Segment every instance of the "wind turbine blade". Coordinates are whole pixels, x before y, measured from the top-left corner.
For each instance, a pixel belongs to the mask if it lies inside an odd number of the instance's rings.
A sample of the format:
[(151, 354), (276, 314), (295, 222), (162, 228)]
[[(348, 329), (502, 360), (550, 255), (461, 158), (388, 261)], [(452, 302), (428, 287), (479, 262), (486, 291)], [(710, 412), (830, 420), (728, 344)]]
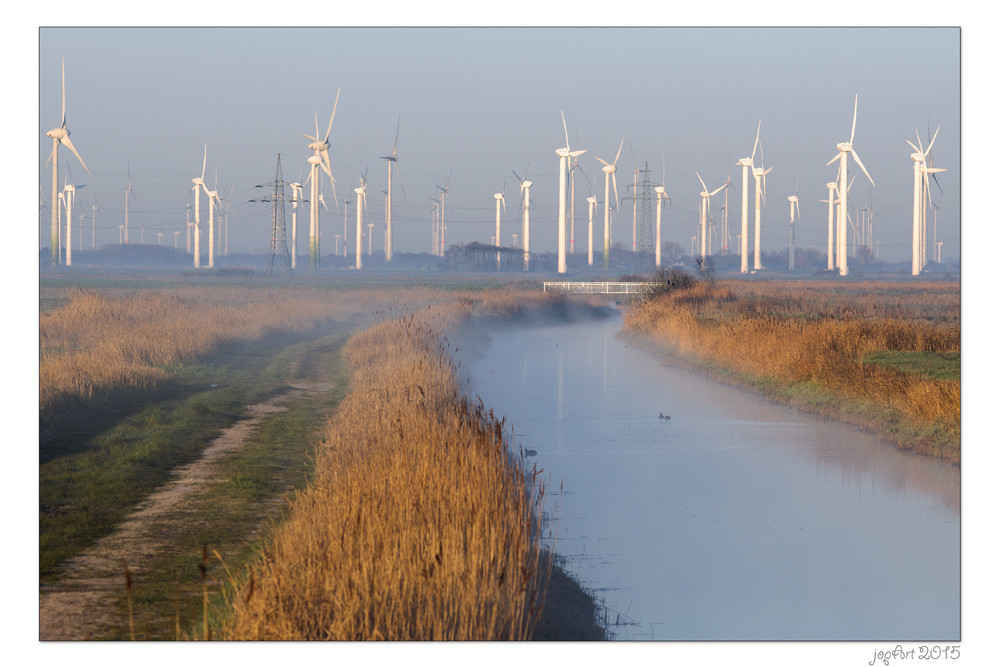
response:
[(512, 170), (512, 172), (517, 180), (522, 184), (523, 184), (523, 179), (519, 176)]
[(62, 61), (62, 116), (61, 127), (65, 127), (66, 123), (66, 107), (65, 84), (65, 60), (63, 56)]
[(724, 188), (729, 184), (727, 183), (710, 193), (710, 196), (713, 196)]
[(44, 166), (43, 165), (43, 169), (47, 168), (48, 165), (51, 160), (57, 149), (55, 147), (52, 152), (49, 155)]
[(839, 159), (840, 159), (840, 153), (839, 153), (827, 163), (826, 162), (826, 166), (828, 166), (832, 164)]
[(699, 173), (697, 171), (696, 174), (698, 177), (700, 182), (701, 182), (703, 189), (703, 191), (707, 192), (707, 187), (704, 182)]
[(908, 140), (906, 140), (906, 144), (907, 143), (912, 147), (914, 151), (919, 152), (923, 152), (919, 150), (918, 147)]
[(918, 146), (920, 146), (919, 151), (922, 155), (924, 152), (922, 148), (922, 144), (918, 130), (914, 130), (918, 140)]
[(855, 161), (861, 168), (865, 174), (869, 179), (873, 186), (875, 185), (872, 178), (871, 178), (856, 152), (851, 148), (851, 154)]
[(338, 89), (333, 110), (328, 127), (324, 140), (324, 144), (328, 140), (332, 126), (333, 121), (337, 105), (339, 98), (340, 89)]
[(607, 166), (611, 166), (611, 165), (602, 159), (596, 156), (594, 156), (598, 161)]
[(88, 174), (91, 175), (82, 158), (76, 150), (68, 136), (66, 136), (60, 141), (63, 143), (73, 152), (84, 167)]
[(930, 144), (928, 145), (927, 152), (929, 154), (931, 150), (931, 148), (937, 136), (940, 129), (940, 125), (935, 132), (933, 137), (931, 140)]
[(757, 134), (755, 138), (755, 143), (753, 151), (751, 158), (751, 164), (755, 156), (758, 143), (759, 139), (759, 134), (762, 120), (759, 120)]
[(855, 134), (856, 122), (858, 95), (856, 94), (855, 106), (854, 111), (854, 117), (852, 122), (852, 126), (851, 137), (848, 143), (853, 143), (854, 136)]
[(618, 197), (616, 181), (615, 173), (611, 173), (615, 194), (615, 208), (617, 209), (618, 207), (619, 197)]
[(562, 122), (564, 126), (564, 133), (566, 141), (566, 149), (569, 150), (570, 146), (568, 138), (568, 132), (563, 111), (561, 109), (560, 112), (562, 118)]
[(623, 146), (624, 140), (624, 134), (619, 148), (614, 161), (612, 164), (616, 165), (617, 161), (619, 157)]
[(795, 202), (796, 210), (797, 214), (799, 219), (801, 220), (801, 212), (800, 210), (798, 201)]
[(315, 134), (317, 138), (317, 142), (318, 140), (319, 135), (318, 126), (318, 116), (316, 111), (314, 108), (314, 118)]
[(398, 139), (399, 129), (401, 117), (401, 113), (397, 119), (397, 129), (396, 138), (394, 143), (393, 154), (392, 152), (393, 157), (396, 157), (397, 153)]
[(207, 161), (207, 143), (204, 148), (203, 165), (203, 169), (201, 175), (201, 179), (204, 179), (205, 167), (206, 169)]
[(312, 142), (314, 142), (319, 141), (314, 137), (303, 133), (300, 135), (308, 139)]

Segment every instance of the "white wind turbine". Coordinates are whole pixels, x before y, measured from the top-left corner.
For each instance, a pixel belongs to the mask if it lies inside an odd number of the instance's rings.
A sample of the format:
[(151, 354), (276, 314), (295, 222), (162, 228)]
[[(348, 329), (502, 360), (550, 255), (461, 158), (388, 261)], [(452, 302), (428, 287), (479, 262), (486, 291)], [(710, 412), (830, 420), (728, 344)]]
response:
[[(76, 189), (86, 187), (86, 185), (76, 186), (70, 181), (68, 170), (65, 181), (63, 199), (63, 203), (65, 207), (67, 224), (66, 225), (65, 253), (66, 267), (72, 266), (72, 246), (71, 242), (72, 214), (73, 203)], [(82, 235), (82, 222), (81, 224), (80, 234)]]
[(707, 242), (708, 233), (707, 222), (707, 216), (710, 204), (710, 197), (716, 194), (728, 185), (728, 183), (724, 184), (712, 192), (708, 192), (708, 189), (703, 180), (698, 172), (695, 172), (704, 189), (700, 193), (702, 198), (701, 203), (701, 220), (700, 224), (701, 238), (701, 257), (705, 259), (708, 255)]
[(209, 190), (202, 179), (201, 185), (208, 198), (209, 210), (209, 221), (208, 268), (214, 268), (215, 246), (215, 222), (214, 213), (216, 204), (219, 200), (217, 189)]
[(294, 182), (289, 185), (292, 189), (292, 236), (291, 259), (291, 267), (294, 272), (296, 267), (297, 247), (297, 210), (298, 204), (302, 196), (303, 185), (299, 182)]
[(662, 243), (661, 230), (661, 221), (662, 203), (663, 199), (671, 200), (666, 193), (665, 188), (665, 161), (664, 159), (663, 170), (663, 184), (655, 187), (654, 190), (657, 195), (657, 211), (656, 234), (655, 261), (655, 265), (658, 270), (661, 266), (661, 247)]
[(129, 195), (131, 194), (133, 198), (137, 200), (137, 198), (132, 191), (130, 172), (130, 166), (127, 160), (127, 168), (128, 182), (124, 189), (125, 191), (124, 225), (124, 243), (129, 244), (128, 234), (129, 226)]
[[(359, 270), (362, 269), (362, 238), (363, 234), (362, 217), (362, 207), (367, 211), (366, 196), (366, 189), (367, 183), (366, 174), (363, 174), (360, 179), (361, 186), (354, 188), (356, 205), (356, 242), (355, 246), (356, 254), (356, 263), (355, 268)], [(371, 243), (369, 238), (369, 256), (371, 253)]]
[[(925, 245), (926, 238), (924, 213), (923, 209), (924, 195), (923, 187), (927, 180), (927, 173), (933, 173), (944, 171), (943, 169), (930, 169), (924, 164), (941, 127), (938, 127), (926, 150), (922, 150), (922, 143), (919, 148), (907, 139), (907, 143), (916, 151), (910, 156), (914, 163), (913, 249), (912, 268), (912, 275), (917, 276), (924, 267), (923, 249)], [(920, 144), (919, 132), (917, 132), (918, 144)]]
[(195, 211), (194, 234), (194, 257), (193, 264), (195, 268), (200, 268), (200, 201), (201, 191), (204, 186), (204, 175), (207, 162), (207, 145), (205, 145), (203, 161), (203, 169), (200, 177), (192, 179), (195, 187), (191, 188), (195, 191)]
[(89, 170), (70, 140), (70, 132), (66, 126), (65, 68), (64, 57), (62, 63), (62, 118), (60, 127), (50, 130), (45, 135), (53, 139), (53, 149), (46, 164), (51, 160), (53, 165), (52, 191), (51, 260), (51, 267), (57, 267), (60, 259), (59, 242), (60, 231), (59, 226), (59, 203), (58, 168), (58, 149), (61, 144), (65, 144), (72, 151), (89, 175)]
[(523, 178), (514, 172), (515, 177), (520, 183), (521, 188), (523, 205), (522, 214), (522, 243), (524, 255), (524, 270), (529, 271), (529, 261), (530, 253), (529, 232), (530, 228), (529, 219), (530, 195), (530, 189), (532, 182), (527, 180), (527, 173), (528, 165), (526, 165)]
[(397, 152), (399, 128), (399, 119), (398, 117), (396, 139), (391, 156), (384, 156), (380, 158), (388, 161), (388, 181), (386, 211), (386, 263), (392, 261), (393, 255), (393, 234), (391, 216), (391, 203), (392, 181), (393, 166), (395, 166), (401, 189), (405, 200), (405, 190), (402, 185), (401, 174), (399, 173)]
[(848, 266), (846, 254), (847, 222), (847, 157), (849, 153), (868, 178), (874, 187), (874, 183), (852, 146), (856, 128), (857, 106), (858, 98), (856, 93), (854, 113), (850, 141), (838, 143), (837, 147), (840, 153), (827, 163), (827, 167), (840, 159), (839, 196), (841, 204), (838, 210), (838, 251), (837, 255), (840, 276), (848, 275)]
[(797, 181), (796, 194), (788, 197), (790, 204), (790, 239), (789, 262), (789, 271), (794, 270), (794, 226), (796, 213), (797, 211), (801, 219), (801, 213), (799, 208), (797, 195), (798, 189), (798, 183)]
[(838, 186), (836, 182), (829, 182), (825, 185), (828, 190), (828, 200), (819, 200), (828, 204), (828, 242), (827, 246), (828, 252), (828, 262), (827, 271), (833, 271), (835, 267), (834, 223), (835, 215), (835, 192)]
[(743, 167), (742, 184), (743, 195), (741, 204), (742, 222), (740, 244), (741, 268), (741, 272), (745, 274), (749, 273), (748, 260), (748, 204), (749, 202), (747, 190), (748, 184), (748, 170), (754, 168), (754, 160), (759, 139), (760, 123), (759, 120), (758, 128), (753, 151), (751, 157), (740, 159), (737, 164)]
[(620, 155), (624, 140), (624, 135), (614, 161), (610, 164), (598, 157), (594, 156), (597, 160), (603, 164), (602, 170), (605, 174), (605, 193), (604, 216), (604, 257), (603, 266), (605, 271), (609, 270), (610, 266), (610, 243), (611, 239), (610, 218), (610, 200), (609, 202), (610, 191), (609, 184), (614, 183), (616, 208), (618, 200), (617, 189), (615, 174), (617, 161)]
[(564, 114), (561, 109), (561, 114), (566, 142), (566, 146), (555, 150), (560, 159), (559, 204), (558, 233), (558, 273), (563, 274), (567, 272), (566, 259), (566, 186), (569, 158), (577, 156), (586, 152), (586, 150), (571, 151), (569, 144)]
[[(505, 192), (505, 182), (504, 187), (501, 193), (495, 193), (494, 196), (496, 200), (496, 219), (495, 242), (499, 249), (501, 243), (500, 238), (501, 204), (505, 215), (505, 200), (504, 196)], [(497, 269), (501, 269), (501, 253), (498, 248), (497, 256)]]
[(452, 169), (444, 186), (436, 186), (441, 192), (441, 201), (439, 209), (439, 256), (443, 257), (446, 245), (446, 241), (447, 227), (445, 217), (446, 202), (450, 193), (449, 188), (453, 170)]
[(766, 205), (766, 176), (773, 168), (764, 169), (763, 148), (761, 143), (762, 160), (761, 167), (754, 167), (753, 171), (755, 182), (755, 238), (754, 261), (754, 271), (762, 270), (761, 255), (761, 209), (762, 203)]
[(303, 133), (302, 136), (310, 140), (309, 148), (314, 151), (314, 155), (310, 156), (307, 161), (311, 167), (306, 183), (311, 181), (310, 212), (310, 247), (309, 251), (310, 269), (318, 271), (320, 262), (319, 233), (319, 208), (320, 202), (318, 169), (322, 168), (328, 175), (333, 189), (335, 205), (340, 209), (336, 199), (335, 182), (331, 169), (329, 155), (330, 145), (328, 141), (339, 98), (339, 88), (326, 133), (323, 139), (319, 140), (318, 117), (314, 110), (315, 136), (311, 136)]

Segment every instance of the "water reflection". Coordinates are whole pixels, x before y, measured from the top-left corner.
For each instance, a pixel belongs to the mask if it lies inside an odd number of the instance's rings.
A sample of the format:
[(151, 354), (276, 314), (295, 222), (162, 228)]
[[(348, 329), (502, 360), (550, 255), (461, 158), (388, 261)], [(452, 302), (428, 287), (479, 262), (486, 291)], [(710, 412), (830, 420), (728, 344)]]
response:
[(621, 638), (737, 639), (949, 640), (958, 638), (958, 582), (959, 476), (957, 468), (901, 452), (848, 425), (803, 414), (685, 370), (668, 367), (614, 337), (620, 321), (493, 333), (490, 345), (463, 360), (462, 369), (486, 404), (507, 417), (519, 444), (538, 451), (536, 462), (549, 478), (558, 552), (568, 557), (570, 569), (632, 623), (619, 628)]

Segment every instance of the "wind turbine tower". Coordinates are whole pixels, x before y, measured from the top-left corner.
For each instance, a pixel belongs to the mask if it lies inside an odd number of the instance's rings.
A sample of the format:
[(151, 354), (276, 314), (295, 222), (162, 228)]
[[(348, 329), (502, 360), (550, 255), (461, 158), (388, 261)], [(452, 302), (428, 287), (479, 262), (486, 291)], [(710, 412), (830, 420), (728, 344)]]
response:
[(568, 133), (563, 112), (561, 113), (566, 141), (566, 146), (555, 150), (560, 159), (559, 204), (558, 233), (558, 273), (563, 274), (567, 272), (566, 259), (566, 191), (567, 172), (570, 158), (587, 152), (583, 150), (571, 151), (568, 139)]
[(515, 177), (520, 183), (521, 188), (523, 205), (522, 212), (522, 243), (524, 255), (524, 271), (529, 271), (530, 266), (529, 262), (530, 254), (529, 233), (530, 227), (529, 221), (530, 203), (530, 189), (532, 182), (527, 179), (527, 164), (523, 178), (514, 172)]
[(839, 275), (844, 276), (848, 275), (848, 268), (846, 248), (847, 229), (847, 194), (849, 187), (847, 179), (847, 157), (849, 153), (875, 187), (874, 183), (857, 154), (853, 149), (853, 142), (856, 126), (858, 96), (856, 95), (854, 113), (850, 138), (848, 142), (837, 143), (839, 153), (827, 163), (827, 167), (840, 159), (839, 192), (840, 205), (838, 209), (838, 251), (837, 256), (839, 267)]
[[(366, 200), (366, 179), (363, 175), (360, 180), (361, 185), (354, 189), (356, 206), (356, 261), (355, 268), (358, 270), (362, 269), (362, 238), (363, 234), (362, 211), (362, 206), (367, 211)], [(369, 231), (369, 257), (371, 253), (371, 228)], [(374, 223), (368, 227), (371, 227)]]
[[(505, 201), (504, 197), (505, 189), (505, 185), (501, 193), (495, 193), (494, 196), (496, 200), (496, 219), (495, 242), (498, 247), (500, 246), (500, 238), (501, 204), (505, 214)], [(497, 255), (497, 269), (500, 270), (501, 266), (501, 254), (498, 248)]]
[(796, 195), (787, 197), (790, 203), (790, 237), (789, 260), (789, 269), (790, 271), (794, 270), (794, 225), (796, 212), (798, 212), (801, 218), (801, 214), (798, 205), (797, 188)]
[(603, 267), (605, 271), (609, 271), (610, 265), (611, 230), (610, 219), (610, 191), (609, 186), (613, 181), (615, 192), (615, 196), (616, 208), (618, 200), (617, 189), (615, 176), (617, 159), (620, 157), (620, 153), (624, 142), (624, 135), (614, 161), (610, 164), (598, 157), (594, 156), (597, 160), (603, 164), (602, 170), (605, 174), (605, 193), (604, 216), (604, 256)]
[(386, 211), (386, 237), (385, 241), (386, 249), (386, 255), (385, 260), (387, 263), (392, 261), (393, 257), (393, 234), (391, 216), (392, 211), (391, 207), (392, 175), (394, 166), (399, 177), (400, 187), (405, 199), (405, 191), (402, 185), (401, 175), (398, 169), (398, 160), (397, 153), (399, 126), (399, 119), (398, 117), (396, 139), (391, 156), (384, 156), (380, 158), (388, 161), (388, 181)]
[(753, 163), (759, 139), (760, 123), (759, 120), (757, 135), (751, 157), (740, 159), (737, 164), (743, 167), (742, 180), (742, 198), (741, 205), (742, 221), (740, 241), (741, 273), (745, 274), (749, 273), (748, 260), (748, 203), (749, 203), (747, 190), (748, 186), (748, 171), (754, 168)]
[(320, 254), (319, 209), (320, 201), (318, 169), (322, 167), (329, 177), (334, 195), (335, 206), (337, 206), (335, 183), (330, 166), (329, 151), (330, 145), (328, 141), (339, 98), (339, 88), (326, 134), (322, 140), (319, 139), (318, 118), (314, 110), (315, 137), (305, 134), (301, 135), (310, 140), (309, 148), (314, 151), (314, 155), (310, 156), (307, 161), (311, 166), (307, 184), (311, 178), (310, 215), (310, 269), (317, 271), (320, 267)]
[(192, 179), (195, 187), (191, 188), (195, 191), (195, 211), (194, 234), (194, 255), (193, 264), (195, 268), (200, 268), (200, 202), (201, 190), (204, 186), (204, 174), (207, 163), (207, 143), (204, 151), (202, 176)]
[(53, 169), (52, 173), (51, 228), (51, 264), (53, 268), (59, 265), (60, 258), (59, 241), (60, 232), (59, 225), (59, 204), (58, 168), (58, 149), (61, 144), (65, 144), (75, 155), (89, 175), (89, 170), (70, 140), (70, 132), (66, 126), (65, 66), (63, 57), (62, 64), (62, 119), (60, 127), (50, 130), (45, 135), (53, 139), (53, 149), (49, 158), (52, 162)]

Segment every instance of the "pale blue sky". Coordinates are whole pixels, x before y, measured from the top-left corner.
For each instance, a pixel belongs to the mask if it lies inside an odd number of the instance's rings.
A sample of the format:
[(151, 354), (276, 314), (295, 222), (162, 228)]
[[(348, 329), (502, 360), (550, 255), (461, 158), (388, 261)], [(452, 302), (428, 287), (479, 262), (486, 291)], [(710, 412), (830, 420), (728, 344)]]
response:
[[(68, 150), (61, 153), (62, 182), (67, 163), (77, 184), (86, 183), (76, 201), (89, 216), (95, 198), (99, 205), (98, 244), (117, 241), (129, 168), (136, 198), (130, 205), (130, 228), (146, 225), (147, 243), (183, 230), (192, 177), (199, 175), (204, 144), (208, 144), (207, 184), (234, 189), (230, 251), (267, 249), (271, 214), (266, 205), (247, 203), (272, 176), (279, 152), (286, 181), (306, 176), (307, 141), (299, 135), (314, 131), (314, 109), (324, 132), (338, 87), (342, 92), (329, 139), (338, 199), (349, 196), (367, 167), (369, 207), (365, 222), (375, 222), (375, 247), (381, 246), (386, 165), (400, 116), (399, 165), (406, 196), (393, 192), (396, 252), (423, 252), (430, 246), (430, 199), (452, 171), (448, 242), (490, 241), (495, 218), (494, 194), (506, 186), (505, 245), (519, 229), (517, 173), (530, 163), (533, 250), (550, 251), (556, 248), (558, 148), (564, 143), (559, 111), (564, 110), (573, 146), (589, 151), (579, 158), (592, 182), (600, 173), (594, 155), (610, 160), (625, 135), (618, 173), (618, 196), (627, 196), (636, 158), (658, 181), (666, 161), (665, 237), (688, 249), (698, 218), (699, 173), (712, 190), (731, 176), (738, 189), (741, 175), (735, 161), (751, 153), (758, 120), (769, 174), (763, 232), (764, 250), (788, 247), (788, 198), (798, 185), (802, 218), (796, 229), (796, 246), (826, 250), (826, 183), (835, 178), (836, 143), (849, 139), (855, 92), (859, 97), (855, 148), (877, 185), (870, 191), (883, 258), (899, 261), (909, 258), (912, 220), (912, 151), (905, 142), (941, 125), (933, 156), (948, 172), (940, 175), (938, 235), (946, 256), (957, 256), (959, 237), (959, 29), (700, 28), (302, 29), (76, 28), (39, 31), (39, 177), (48, 204), (51, 174), (41, 168), (52, 148), (43, 132), (59, 125), (61, 55), (66, 57), (67, 127), (93, 176), (86, 175)], [(322, 213), (325, 252), (333, 251), (333, 234), (343, 231), (343, 203), (339, 212)], [(584, 250), (587, 184), (577, 178), (577, 247)], [(869, 182), (853, 164), (852, 216), (869, 198)], [(631, 212), (623, 207), (614, 240), (631, 241)], [(730, 194), (731, 226), (738, 226), (739, 204)], [(718, 217), (722, 193), (711, 200)], [(348, 221), (353, 239), (354, 205)]]

